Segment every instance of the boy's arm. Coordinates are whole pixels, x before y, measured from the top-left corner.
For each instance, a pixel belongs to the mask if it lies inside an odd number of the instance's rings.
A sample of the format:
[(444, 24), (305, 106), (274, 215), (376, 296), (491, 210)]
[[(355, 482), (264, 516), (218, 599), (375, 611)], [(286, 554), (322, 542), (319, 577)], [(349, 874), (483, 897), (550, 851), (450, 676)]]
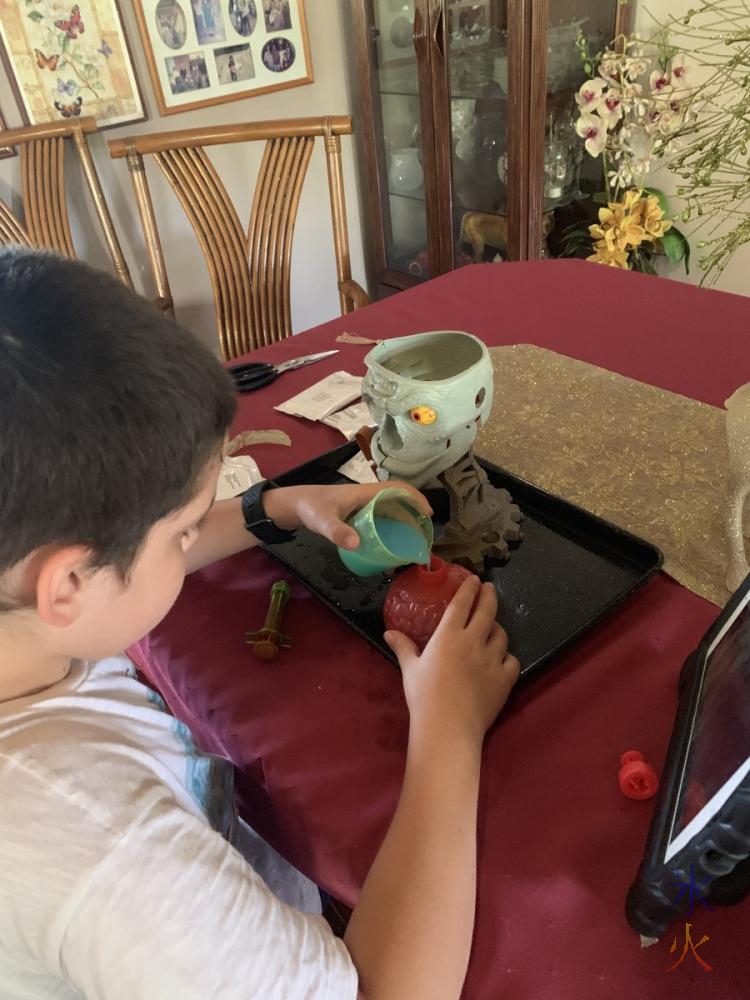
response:
[(466, 972), (474, 923), (476, 884), (476, 825), (481, 749), (477, 743), (458, 741), (452, 745), (443, 741), (439, 732), (411, 735), (405, 777), (397, 812), (367, 879), (344, 939), (360, 976), (361, 1000), (397, 1000), (404, 997), (428, 997), (432, 1000), (458, 1000)]
[(466, 972), (473, 929), (476, 887), (476, 825), (481, 749), (485, 731), (493, 722), (518, 675), (518, 661), (507, 654), (507, 635), (494, 621), (497, 605), (493, 587), (483, 586), (474, 614), (470, 612), (479, 587), (475, 578), (462, 586), (426, 650), (420, 657), (410, 641), (396, 632), (386, 636), (400, 660), (411, 719), (405, 778), (396, 814), (366, 881), (344, 939), (359, 972), (361, 1000), (401, 1000), (405, 997), (458, 1000)]
[[(431, 513), (425, 498), (412, 487), (402, 483), (389, 481), (384, 483), (361, 485), (307, 486), (271, 489), (263, 494), (263, 504), (266, 514), (281, 528), (291, 530), (304, 526), (324, 536), (334, 544), (353, 549), (359, 544), (358, 535), (344, 522), (349, 515), (366, 504), (376, 494), (385, 488), (397, 486), (414, 494), (415, 502), (427, 513)], [(242, 496), (215, 503), (205, 518), (197, 538), (186, 554), (186, 572), (190, 573), (220, 560), (257, 545), (257, 539), (246, 530), (242, 510)]]
[(225, 558), (255, 546), (259, 543), (254, 536), (246, 530), (241, 508), (242, 496), (216, 502), (206, 516), (195, 541), (186, 554), (186, 572), (190, 573)]

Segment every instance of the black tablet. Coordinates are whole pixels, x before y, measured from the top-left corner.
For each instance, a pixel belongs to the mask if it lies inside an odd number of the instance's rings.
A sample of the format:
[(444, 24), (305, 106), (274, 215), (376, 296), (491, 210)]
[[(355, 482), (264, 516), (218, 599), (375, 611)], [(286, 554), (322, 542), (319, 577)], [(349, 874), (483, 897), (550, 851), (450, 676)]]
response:
[(748, 577), (686, 662), (681, 675), (677, 715), (643, 861), (627, 898), (626, 911), (630, 925), (646, 938), (661, 938), (671, 920), (689, 914), (695, 906), (737, 903), (750, 892), (750, 581)]

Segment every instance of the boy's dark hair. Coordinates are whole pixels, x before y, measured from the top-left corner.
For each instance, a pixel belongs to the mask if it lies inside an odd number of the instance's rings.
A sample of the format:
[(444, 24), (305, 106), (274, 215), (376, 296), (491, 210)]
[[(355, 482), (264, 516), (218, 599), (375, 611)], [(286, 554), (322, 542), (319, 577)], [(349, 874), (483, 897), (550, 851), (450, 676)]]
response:
[(114, 565), (125, 578), (149, 530), (158, 520), (190, 502), (204, 468), (219, 448), (236, 409), (232, 381), (215, 357), (190, 334), (116, 280), (81, 263), (21, 247), (0, 248), (0, 575), (43, 544), (83, 544), (92, 550), (94, 566)]

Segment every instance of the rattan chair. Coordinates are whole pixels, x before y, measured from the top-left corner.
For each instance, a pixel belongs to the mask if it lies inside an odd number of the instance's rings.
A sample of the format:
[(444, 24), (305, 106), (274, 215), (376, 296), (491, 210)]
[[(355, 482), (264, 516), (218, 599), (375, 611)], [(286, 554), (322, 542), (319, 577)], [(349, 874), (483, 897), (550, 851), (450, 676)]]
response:
[[(173, 303), (143, 158), (152, 154), (174, 191), (193, 228), (206, 261), (213, 289), (218, 337), (223, 358), (229, 359), (291, 335), (290, 272), (292, 241), (301, 191), (316, 138), (323, 138), (327, 165), (339, 296), (342, 315), (369, 302), (365, 291), (352, 280), (341, 159), (341, 135), (352, 134), (351, 117), (343, 116), (259, 122), (126, 137), (108, 141), (112, 158), (127, 158), (160, 307), (173, 314)], [(255, 189), (249, 225), (246, 230), (205, 148), (206, 146), (265, 140), (265, 147)]]
[(65, 186), (65, 139), (71, 139), (80, 159), (85, 179), (116, 274), (129, 288), (132, 282), (105, 199), (86, 137), (87, 133), (97, 132), (97, 126), (94, 118), (82, 118), (75, 121), (62, 121), (2, 131), (3, 146), (19, 148), (22, 190), (23, 218), (18, 218), (4, 201), (0, 200), (0, 244), (18, 243), (42, 249), (51, 249), (73, 259), (76, 255), (69, 224)]

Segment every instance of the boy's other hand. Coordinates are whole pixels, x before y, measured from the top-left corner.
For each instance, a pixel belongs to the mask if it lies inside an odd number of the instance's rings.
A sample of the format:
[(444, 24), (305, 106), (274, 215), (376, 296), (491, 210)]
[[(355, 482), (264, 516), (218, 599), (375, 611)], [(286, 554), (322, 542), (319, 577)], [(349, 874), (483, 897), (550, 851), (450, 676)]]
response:
[(498, 604), (495, 589), (491, 584), (483, 584), (474, 576), (465, 581), (455, 595), (430, 641), (421, 654), (409, 638), (396, 631), (386, 632), (385, 640), (398, 658), (402, 670), (405, 693), (412, 720), (412, 730), (428, 729), (440, 739), (456, 736), (480, 743), (502, 708), (519, 674), (519, 661), (508, 653), (508, 636), (495, 619)]
[(304, 486), (274, 489), (266, 492), (263, 499), (265, 512), (280, 528), (291, 530), (302, 526), (326, 538), (334, 544), (343, 548), (353, 550), (359, 546), (359, 535), (345, 522), (348, 517), (366, 504), (383, 489), (396, 487), (405, 490), (413, 495), (415, 503), (425, 514), (431, 515), (432, 511), (425, 497), (406, 482), (391, 481), (360, 485)]

